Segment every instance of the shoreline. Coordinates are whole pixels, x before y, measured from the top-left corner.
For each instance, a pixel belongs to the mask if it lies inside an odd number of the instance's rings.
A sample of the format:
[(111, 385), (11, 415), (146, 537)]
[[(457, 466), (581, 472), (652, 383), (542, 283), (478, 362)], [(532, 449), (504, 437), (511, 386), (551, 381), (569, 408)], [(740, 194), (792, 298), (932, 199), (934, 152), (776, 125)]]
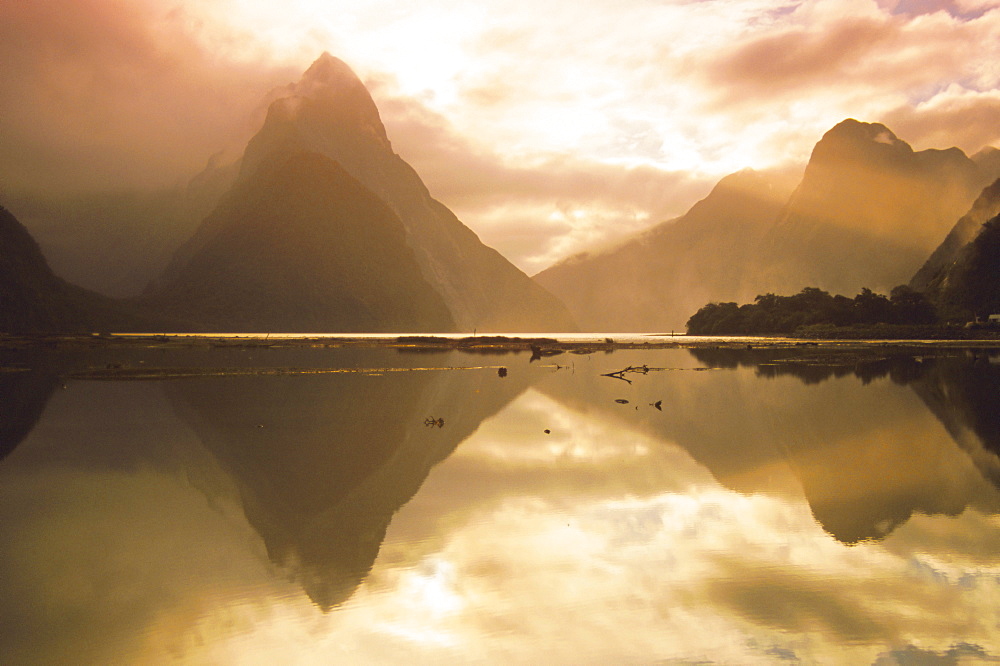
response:
[(0, 335), (0, 349), (40, 349), (149, 348), (167, 349), (216, 348), (233, 349), (374, 347), (415, 351), (463, 351), (474, 353), (524, 351), (592, 353), (619, 350), (716, 348), (723, 349), (878, 349), (889, 347), (916, 348), (955, 348), (1000, 349), (1000, 338), (946, 339), (836, 338), (812, 338), (737, 336), (690, 336), (665, 333), (536, 335), (532, 334), (491, 335), (443, 334), (278, 334), (228, 333), (202, 334), (149, 333), (129, 334), (78, 334)]

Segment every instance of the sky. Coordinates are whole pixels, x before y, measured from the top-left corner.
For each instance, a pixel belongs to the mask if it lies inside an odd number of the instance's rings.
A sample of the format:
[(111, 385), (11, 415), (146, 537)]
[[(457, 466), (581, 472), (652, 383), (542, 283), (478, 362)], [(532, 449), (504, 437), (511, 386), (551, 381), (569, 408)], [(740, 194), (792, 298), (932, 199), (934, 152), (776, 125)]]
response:
[(10, 195), (169, 186), (187, 181), (218, 153), (235, 158), (263, 120), (269, 91), (295, 80), (324, 50), (346, 61), (365, 82), (379, 107), (394, 149), (418, 171), (431, 192), (485, 240), (530, 275), (566, 256), (682, 214), (724, 175), (745, 168), (802, 168), (822, 134), (844, 118), (883, 123), (916, 149), (958, 147), (970, 154), (1000, 141), (1000, 0), (593, 0), (584, 4), (562, 0), (453, 0), (340, 2), (335, 0), (5, 0), (0, 5), (0, 199)]

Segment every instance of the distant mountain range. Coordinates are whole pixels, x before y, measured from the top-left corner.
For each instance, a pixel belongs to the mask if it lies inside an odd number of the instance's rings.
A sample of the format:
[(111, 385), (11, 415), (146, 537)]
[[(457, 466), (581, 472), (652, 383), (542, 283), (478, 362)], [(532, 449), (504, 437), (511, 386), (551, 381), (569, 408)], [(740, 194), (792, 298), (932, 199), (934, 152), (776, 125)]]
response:
[(576, 255), (536, 275), (535, 279), (566, 303), (584, 331), (683, 331), (686, 319), (705, 303), (722, 298), (729, 300), (754, 297), (747, 290), (746, 272), (772, 224), (794, 187), (794, 180), (786, 175), (745, 170), (723, 178), (706, 198), (696, 204), (682, 217), (662, 223), (626, 241), (609, 251)]
[[(928, 294), (942, 312), (981, 314), (1000, 309), (1000, 294), (991, 294), (994, 228), (987, 222), (1000, 212), (1000, 185), (983, 188), (1000, 176), (1000, 151), (989, 148), (970, 158), (958, 149), (915, 151), (882, 124), (844, 120), (825, 134), (816, 146), (802, 176), (745, 170), (723, 178), (707, 197), (677, 219), (665, 221), (608, 249), (575, 255), (530, 278), (481, 240), (429, 193), (415, 171), (394, 152), (370, 93), (347, 65), (325, 52), (298, 81), (274, 92), (266, 119), (240, 159), (230, 164), (212, 163), (183, 190), (117, 200), (114, 217), (135, 217), (108, 237), (108, 247), (97, 251), (99, 232), (81, 241), (73, 262), (75, 274), (119, 285), (108, 292), (137, 293), (135, 282), (155, 267), (158, 275), (140, 295), (116, 301), (58, 279), (25, 228), (6, 210), (1, 219), (6, 236), (0, 277), (5, 307), (0, 322), (7, 331), (143, 329), (316, 332), (442, 331), (555, 332), (576, 330), (653, 332), (682, 331), (689, 316), (708, 302), (749, 301), (763, 293), (795, 293), (807, 286), (850, 295), (866, 287), (882, 293), (905, 283)], [(132, 254), (146, 257), (89, 274), (78, 257), (90, 254), (95, 265)], [(80, 229), (107, 207), (96, 200), (81, 206)], [(28, 208), (30, 215), (48, 219), (64, 208)], [(157, 231), (140, 247), (128, 247), (146, 226)]]
[[(298, 82), (276, 92), (262, 128), (250, 142), (241, 160), (231, 167), (212, 166), (188, 187), (188, 197), (169, 203), (186, 214), (164, 213), (170, 220), (207, 209), (206, 201), (218, 202), (190, 238), (174, 254), (162, 273), (138, 298), (113, 303), (117, 308), (155, 311), (172, 320), (174, 330), (323, 332), (448, 331), (548, 332), (576, 330), (575, 322), (561, 303), (493, 249), (486, 246), (442, 204), (432, 198), (416, 173), (392, 149), (374, 102), (360, 80), (344, 62), (324, 53)], [(49, 327), (60, 330), (71, 326), (68, 319), (54, 319)], [(70, 303), (53, 292), (38, 292), (40, 297)], [(87, 327), (87, 319), (72, 319), (72, 328)]]
[(738, 174), (723, 179), (713, 192), (681, 218), (661, 224), (607, 252), (574, 256), (534, 276), (542, 285), (564, 300), (585, 330), (683, 331), (686, 319), (705, 303), (723, 301), (745, 302), (767, 292), (789, 294), (810, 286), (836, 293), (855, 294), (865, 287), (886, 293), (896, 285), (908, 283), (985, 186), (1000, 174), (996, 150), (987, 150), (971, 159), (958, 149), (914, 151), (884, 126), (847, 119), (827, 132), (815, 148), (800, 183), (794, 189), (766, 174)]

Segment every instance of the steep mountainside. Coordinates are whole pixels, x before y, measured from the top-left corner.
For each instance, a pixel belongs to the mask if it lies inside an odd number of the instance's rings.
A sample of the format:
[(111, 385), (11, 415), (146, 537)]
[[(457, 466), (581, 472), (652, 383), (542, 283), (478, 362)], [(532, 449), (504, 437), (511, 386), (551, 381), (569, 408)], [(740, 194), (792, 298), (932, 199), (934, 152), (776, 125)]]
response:
[(789, 177), (746, 170), (723, 178), (707, 197), (693, 206), (683, 217), (658, 225), (611, 251), (593, 255), (583, 254), (572, 257), (536, 275), (535, 280), (564, 300), (583, 330), (602, 331), (682, 331), (687, 317), (709, 301), (753, 298), (744, 288), (744, 269), (752, 260), (758, 244), (791, 192), (795, 182)]
[[(389, 207), (402, 223), (407, 243), (424, 280), (442, 297), (457, 330), (532, 331), (575, 331), (575, 325), (563, 305), (494, 250), (486, 246), (443, 205), (432, 198), (414, 170), (393, 152), (373, 100), (360, 80), (343, 62), (325, 53), (311, 66), (300, 81), (281, 91), (270, 107), (263, 127), (248, 145), (243, 158), (238, 188), (253, 180), (263, 164), (274, 164), (306, 150), (334, 161)], [(226, 225), (226, 215), (213, 215), (203, 224), (192, 241), (178, 252), (157, 290), (176, 281), (196, 255), (211, 244), (219, 257), (227, 250), (219, 237)], [(442, 320), (423, 316), (414, 323), (398, 320), (403, 330), (423, 330), (425, 322)], [(378, 261), (376, 247), (371, 247), (364, 263)], [(389, 271), (391, 262), (381, 261), (383, 268)], [(283, 292), (271, 291), (277, 299)]]
[(232, 185), (238, 173), (239, 164), (218, 164), (218, 158), (213, 158), (207, 167), (186, 185), (155, 190), (114, 190), (80, 193), (23, 193), (10, 199), (9, 206), (37, 241), (53, 270), (70, 282), (112, 297), (127, 298), (139, 295), (150, 281), (161, 274), (175, 252), (193, 233)]
[(1000, 179), (982, 191), (970, 211), (960, 218), (944, 240), (910, 281), (910, 287), (926, 293), (931, 300), (936, 302), (948, 287), (957, 263), (966, 254), (970, 244), (983, 230), (986, 222), (1000, 213)]
[(304, 152), (295, 154), (275, 153), (255, 162), (255, 173), (247, 174), (204, 224), (199, 234), (186, 246), (187, 260), (143, 297), (146, 304), (203, 323), (215, 330), (237, 331), (334, 332), (423, 331), (450, 330), (455, 326), (442, 299), (423, 278), (405, 238), (404, 225), (387, 205), (328, 157)]
[(969, 319), (1000, 313), (1000, 214), (982, 224), (974, 238), (963, 247), (952, 264), (946, 267), (929, 286), (928, 295), (942, 316), (951, 319)]
[(809, 285), (836, 293), (853, 294), (865, 287), (884, 292), (909, 280), (931, 252), (940, 244), (955, 219), (965, 212), (988, 181), (983, 169), (958, 149), (914, 151), (883, 125), (863, 123), (849, 118), (828, 131), (814, 149), (802, 181), (767, 238), (760, 254), (749, 272), (759, 292), (794, 293)]
[(0, 332), (17, 334), (86, 332), (95, 331), (163, 330), (169, 326), (159, 317), (144, 315), (131, 307), (73, 285), (55, 275), (48, 265), (38, 245), (23, 225), (6, 208), (0, 207), (0, 317)]

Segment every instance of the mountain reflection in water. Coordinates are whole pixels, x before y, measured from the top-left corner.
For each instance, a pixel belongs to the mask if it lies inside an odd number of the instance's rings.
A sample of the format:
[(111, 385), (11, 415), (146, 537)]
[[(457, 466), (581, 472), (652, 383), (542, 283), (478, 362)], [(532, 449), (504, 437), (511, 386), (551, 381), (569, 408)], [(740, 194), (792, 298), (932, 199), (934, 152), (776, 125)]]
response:
[[(198, 663), (458, 661), (589, 663), (612, 661), (698, 661), (721, 663), (909, 663), (1000, 656), (1000, 457), (1000, 368), (984, 351), (888, 349), (873, 351), (699, 349), (567, 354), (529, 364), (529, 355), (403, 354), (389, 348), (5, 353), (0, 381), (0, 526), (0, 651), (10, 663), (84, 663), (184, 661)], [(207, 372), (211, 376), (163, 381), (87, 381), (65, 377), (108, 365), (153, 368), (308, 368), (323, 374)], [(602, 374), (644, 364), (650, 370), (619, 380)]]

